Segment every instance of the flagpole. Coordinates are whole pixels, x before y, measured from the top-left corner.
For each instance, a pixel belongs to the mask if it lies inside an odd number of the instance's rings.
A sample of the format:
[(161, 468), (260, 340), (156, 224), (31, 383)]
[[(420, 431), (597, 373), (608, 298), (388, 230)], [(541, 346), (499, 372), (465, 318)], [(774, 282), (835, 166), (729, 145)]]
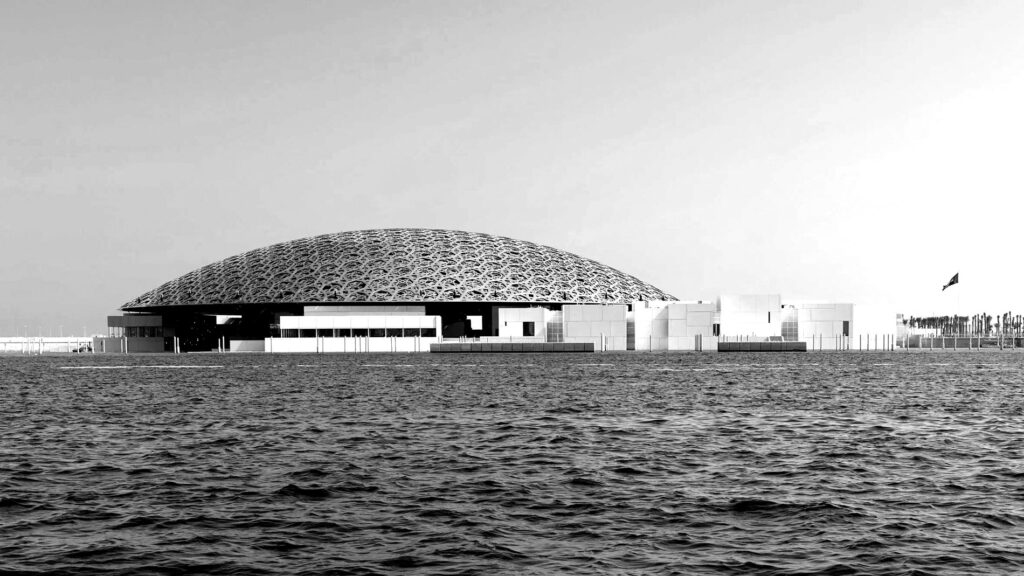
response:
[[(941, 288), (944, 293), (946, 289), (951, 288), (959, 284), (959, 268), (956, 274)], [(961, 290), (957, 289), (957, 297), (956, 306), (954, 312), (954, 325), (957, 324), (956, 319), (959, 314), (960, 304), (960, 291)]]

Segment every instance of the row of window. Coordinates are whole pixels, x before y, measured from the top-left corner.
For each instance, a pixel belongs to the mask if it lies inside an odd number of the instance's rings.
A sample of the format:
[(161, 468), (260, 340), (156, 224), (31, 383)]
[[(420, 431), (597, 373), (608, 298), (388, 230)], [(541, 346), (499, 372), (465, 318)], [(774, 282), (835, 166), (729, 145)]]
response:
[(337, 328), (333, 329), (281, 329), (281, 338), (301, 338), (324, 337), (330, 338), (349, 337), (436, 337), (436, 328), (429, 328)]
[(108, 327), (108, 337), (163, 337), (163, 327), (159, 326), (154, 326), (150, 327), (144, 326), (139, 327)]
[[(781, 330), (781, 335), (784, 341), (799, 341), (799, 323), (796, 321), (787, 321), (782, 321)], [(850, 333), (850, 322), (845, 320), (844, 319), (842, 326), (842, 336), (849, 337)]]
[(546, 326), (546, 341), (550, 343), (553, 342), (562, 342), (564, 337), (563, 334), (563, 326), (561, 320), (548, 322)]
[(799, 341), (799, 323), (796, 321), (783, 321), (781, 325), (781, 335), (784, 341), (791, 342)]

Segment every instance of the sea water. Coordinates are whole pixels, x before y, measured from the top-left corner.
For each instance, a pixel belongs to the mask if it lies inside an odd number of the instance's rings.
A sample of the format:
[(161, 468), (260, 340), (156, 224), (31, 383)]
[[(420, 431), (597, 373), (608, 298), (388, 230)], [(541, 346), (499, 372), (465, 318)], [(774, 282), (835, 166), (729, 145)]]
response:
[(1018, 574), (1024, 572), (1024, 354), (1017, 352), (907, 353), (704, 354), (658, 353), (455, 355), (201, 355), (0, 357), (0, 574), (874, 574)]

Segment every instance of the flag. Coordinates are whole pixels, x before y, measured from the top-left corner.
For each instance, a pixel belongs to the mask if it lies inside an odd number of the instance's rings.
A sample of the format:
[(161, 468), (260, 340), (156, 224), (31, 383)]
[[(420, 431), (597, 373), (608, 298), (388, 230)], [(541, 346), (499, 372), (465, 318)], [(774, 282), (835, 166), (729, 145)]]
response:
[(943, 291), (949, 287), (953, 285), (958, 283), (958, 273), (956, 273), (949, 281), (949, 282), (942, 287)]

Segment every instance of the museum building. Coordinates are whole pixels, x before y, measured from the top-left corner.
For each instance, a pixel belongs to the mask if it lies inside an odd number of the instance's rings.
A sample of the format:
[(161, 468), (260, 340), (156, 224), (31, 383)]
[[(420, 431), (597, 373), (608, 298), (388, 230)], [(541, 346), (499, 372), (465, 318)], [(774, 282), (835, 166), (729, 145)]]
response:
[[(123, 315), (108, 317), (109, 337), (97, 339), (96, 350), (114, 352), (201, 351), (427, 351), (430, 343), (451, 339), (522, 338), (530, 341), (559, 342), (574, 336), (561, 324), (567, 307), (585, 305), (625, 305), (644, 300), (672, 301), (676, 298), (623, 272), (568, 252), (533, 243), (493, 235), (447, 230), (413, 229), (377, 229), (315, 236), (259, 248), (203, 267), (168, 282), (120, 306)], [(625, 325), (605, 336), (619, 338), (625, 346)], [(622, 314), (616, 309), (596, 312), (601, 317)]]
[(225, 352), (429, 352), (431, 345), (453, 342), (520, 344), (582, 343), (594, 350), (713, 350), (723, 341), (806, 341), (811, 349), (843, 349), (854, 345), (855, 330), (887, 334), (895, 331), (894, 315), (878, 314), (849, 303), (785, 302), (777, 295), (724, 295), (711, 300), (681, 302), (668, 293), (612, 267), (554, 248), (504, 237), (460, 231), (421, 229), (376, 229), (315, 236), (268, 246), (207, 265), (166, 283), (120, 306), (121, 315), (108, 317), (109, 336), (94, 339), (94, 351), (116, 353), (220, 351)]

